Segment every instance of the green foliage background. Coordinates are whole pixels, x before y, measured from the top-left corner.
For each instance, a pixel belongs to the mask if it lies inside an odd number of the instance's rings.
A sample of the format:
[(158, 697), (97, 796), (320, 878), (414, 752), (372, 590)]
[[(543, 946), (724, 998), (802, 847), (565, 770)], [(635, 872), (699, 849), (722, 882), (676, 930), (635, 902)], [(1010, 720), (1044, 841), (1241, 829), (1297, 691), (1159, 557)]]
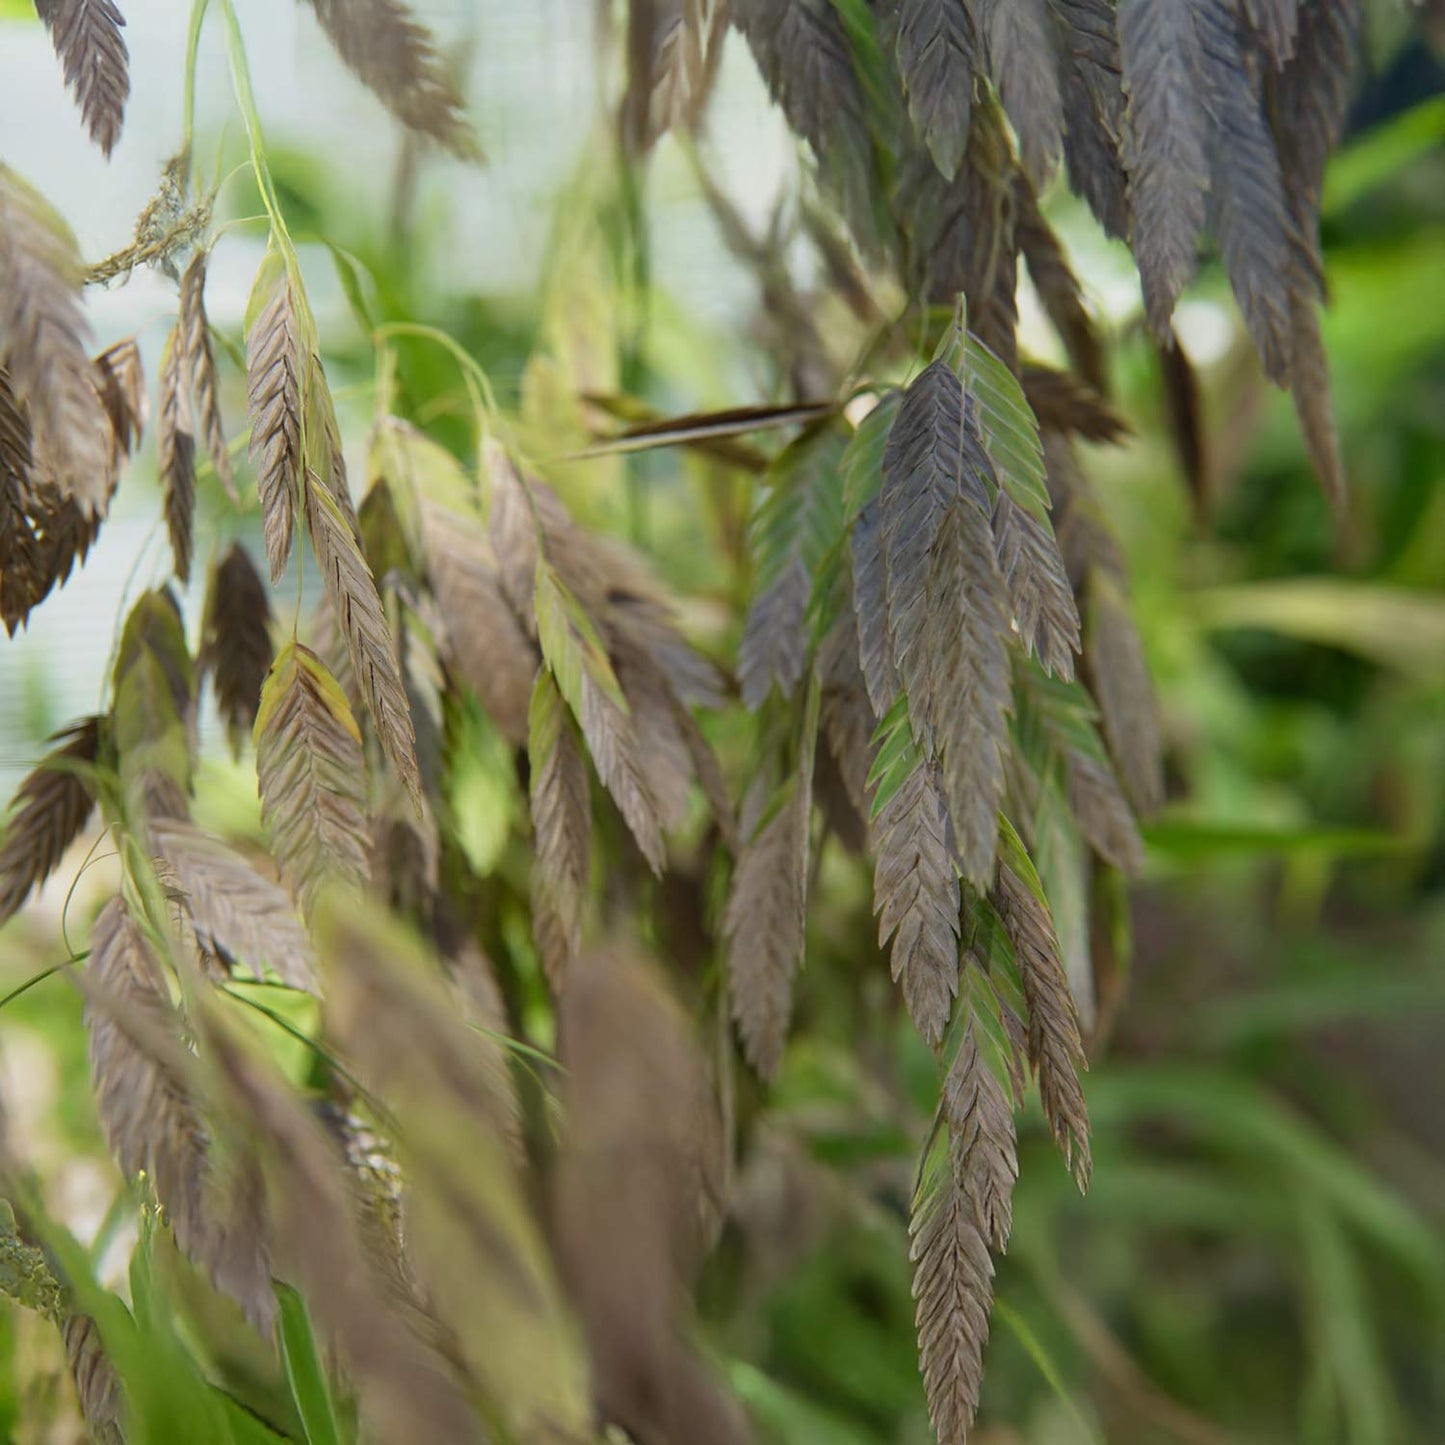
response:
[[(1133, 318), (1119, 315), (1115, 379), (1136, 437), (1086, 459), (1128, 553), (1136, 612), (1163, 703), (1173, 801), (1148, 834), (1149, 870), (1131, 897), (1134, 942), (1117, 953), (1119, 1000), (1087, 1084), (1096, 1158), (1091, 1194), (1079, 1199), (1035, 1115), (1025, 1128), (1012, 1251), (1001, 1269), (979, 1441), (1433, 1443), (1445, 1434), (1445, 1066), (1438, 1045), (1445, 1006), (1445, 102), (1434, 98), (1352, 140), (1332, 167), (1324, 234), (1332, 298), (1325, 326), (1352, 489), (1352, 521), (1339, 544), (1302, 457), (1288, 401), (1263, 384), (1214, 275), (1195, 291), (1201, 325), (1232, 328), (1203, 368), (1212, 489), (1192, 498), (1174, 459), (1152, 356)], [(795, 1036), (703, 1298), (707, 1343), (767, 1438), (832, 1445), (928, 1440), (914, 1349), (904, 1222), (916, 1151), (934, 1102), (935, 1072), (876, 960), (866, 879), (831, 850), (823, 858)], [(752, 315), (719, 319), (648, 275), (646, 203), (695, 182), (684, 155), (666, 141), (644, 197), (618, 185), (604, 141), (561, 201), (538, 294), (459, 293), (426, 240), (449, 224), (443, 201), (382, 216), (355, 208), (331, 158), (304, 150), (270, 157), (293, 233), (333, 244), (303, 246), (304, 264), (329, 289), (333, 265), (351, 316), (321, 328), (327, 363), (356, 445), (370, 416), (374, 328), (395, 321), (440, 327), (481, 363), (505, 407), (529, 410), (553, 454), (578, 441), (580, 416), (560, 406), (557, 369), (672, 412), (749, 400)], [(29, 1102), (16, 1121), (57, 1218), (70, 1219), (109, 1284), (130, 1213), (92, 1117), (78, 995), (57, 978), (17, 992), (56, 951), (53, 914), (19, 918), (0, 938), (6, 1089), (23, 1082)], [(711, 625), (707, 599), (735, 596), (742, 496), (692, 458), (664, 453), (562, 472), (566, 499), (590, 525), (630, 537)], [(203, 1388), (192, 1324), (138, 1306), (179, 1265), (160, 1239), (145, 1232), (130, 1279), (145, 1359), (176, 1429), (273, 1438)], [(68, 1386), (54, 1335), (34, 1316), (0, 1310), (0, 1439), (57, 1439)], [(481, 871), (507, 867), (507, 824), (520, 805), (497, 740), (479, 718), (463, 718), (452, 800), (461, 839)], [(410, 416), (462, 453), (469, 434), (454, 362), (428, 339), (396, 335), (397, 389)], [(290, 1401), (310, 1442), (343, 1439), (301, 1308), (283, 1312)], [(214, 747), (199, 795), (213, 825), (259, 837), (252, 784)], [(1059, 217), (1085, 280), (1104, 290), (1127, 264), (1067, 207)], [(256, 517), (211, 514), (201, 537), (260, 539)], [(306, 1049), (277, 1030), (276, 1052), (300, 1076)], [(258, 209), (236, 183), (223, 204), (236, 217)]]

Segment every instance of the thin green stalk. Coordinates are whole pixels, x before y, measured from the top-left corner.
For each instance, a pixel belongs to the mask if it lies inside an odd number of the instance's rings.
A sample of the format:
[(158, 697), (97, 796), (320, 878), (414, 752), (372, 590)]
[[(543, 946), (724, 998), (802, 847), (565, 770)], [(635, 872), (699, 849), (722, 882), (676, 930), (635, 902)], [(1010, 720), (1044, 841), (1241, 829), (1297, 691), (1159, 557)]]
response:
[(134, 1200), (128, 1184), (122, 1184), (115, 1194), (88, 1251), (93, 1268), (98, 1268), (122, 1226), (134, 1212)]
[(1024, 1317), (1002, 1299), (996, 1299), (993, 1308), (994, 1317), (1012, 1332), (1034, 1363), (1042, 1377), (1071, 1416), (1081, 1435), (1091, 1445), (1102, 1445), (1101, 1437), (1082, 1411), (1067, 1386), (1057, 1366)]
[[(218, 239), (228, 231), (237, 229), (263, 221), (269, 223), (271, 218), (266, 212), (231, 218), (213, 230), (213, 238)], [(248, 165), (239, 169), (249, 169)]]
[(529, 1059), (545, 1065), (551, 1070), (565, 1074), (566, 1068), (555, 1055), (504, 1032), (470, 1021), (467, 1026), (473, 1031), (490, 1039), (520, 1059)]
[(252, 167), (264, 205), (271, 219), (273, 234), (291, 263), (295, 265), (295, 252), (279, 203), (270, 174), (241, 28), (232, 0), (216, 0), (227, 26), (227, 48), (236, 100), (246, 127)]
[(394, 347), (377, 345), (375, 349), (376, 361), (373, 388), (373, 403), (378, 421), (392, 413), (394, 405), (398, 360)]
[[(422, 323), (390, 322), (377, 328), (372, 335), (374, 345), (393, 336), (411, 336), (429, 340), (447, 350), (458, 363), (475, 411), (478, 431), (483, 434), (489, 427), (504, 434), (506, 429), (488, 376), (471, 355), (452, 337), (440, 329)], [(545, 557), (546, 540), (540, 516), (528, 477), (522, 472), (523, 491), (531, 513), (535, 531), (539, 557)]]
[(395, 336), (410, 336), (429, 340), (447, 350), (458, 363), (476, 407), (479, 429), (486, 425), (497, 426), (500, 419), (500, 411), (488, 376), (472, 356), (452, 337), (444, 331), (423, 323), (407, 322), (388, 322), (378, 327), (373, 334), (374, 343)]
[(150, 554), (163, 534), (163, 524), (158, 516), (137, 550), (134, 560), (127, 574), (115, 616), (112, 639), (100, 685), (100, 696), (96, 711), (103, 714), (107, 712), (106, 698), (114, 679), (114, 669), (118, 659), (126, 622), (137, 583), (143, 571), (155, 564)]
[(551, 1099), (552, 1092), (536, 1061), (541, 1060), (552, 1072), (565, 1075), (566, 1071), (557, 1059), (543, 1051), (503, 1033), (470, 1022), (466, 1025), (474, 1032), (486, 1037), (514, 1055), (518, 1065), (534, 1083), (543, 1097)]
[(199, 45), (203, 23), (209, 0), (193, 0), (188, 29), (184, 78), (182, 151), (185, 169), (183, 180), (186, 190), (190, 190), (194, 133), (195, 87)]
[[(79, 882), (89, 867), (96, 859), (96, 850), (112, 831), (108, 825), (93, 841), (67, 891), (62, 907), (60, 923), (63, 942), (67, 952), (74, 959), (77, 954), (69, 939), (68, 932), (68, 923), (69, 913)], [(105, 856), (117, 856), (113, 854)]]
[(35, 974), (0, 998), (0, 1009), (2, 1009), (40, 983), (72, 966), (88, 957), (88, 951), (46, 968)]
[[(618, 155), (620, 227), (617, 263), (619, 287), (623, 305), (623, 334), (621, 339), (620, 374), (623, 392), (641, 396), (646, 374), (645, 361), (651, 306), (649, 236), (644, 189), (647, 173), (640, 167), (633, 167), (624, 152)], [(622, 462), (630, 539), (635, 546), (646, 547), (648, 536), (647, 491), (638, 461), (625, 456)]]
[(218, 989), (220, 993), (263, 1016), (276, 1027), (315, 1054), (339, 1077), (349, 1084), (377, 1115), (381, 1120), (390, 1118), (383, 1104), (371, 1094), (359, 1078), (319, 1042), (276, 1011), (229, 984), (221, 984)]

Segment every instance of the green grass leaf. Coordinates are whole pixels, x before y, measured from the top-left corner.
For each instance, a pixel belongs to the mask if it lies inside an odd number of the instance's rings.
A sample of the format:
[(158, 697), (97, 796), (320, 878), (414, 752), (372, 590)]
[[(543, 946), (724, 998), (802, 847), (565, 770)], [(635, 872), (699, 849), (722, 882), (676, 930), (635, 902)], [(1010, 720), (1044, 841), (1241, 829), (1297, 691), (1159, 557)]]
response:
[(279, 1340), (288, 1382), (305, 1430), (306, 1445), (341, 1445), (341, 1437), (326, 1375), (316, 1345), (306, 1305), (299, 1293), (290, 1286), (278, 1285), (276, 1290), (279, 1306)]

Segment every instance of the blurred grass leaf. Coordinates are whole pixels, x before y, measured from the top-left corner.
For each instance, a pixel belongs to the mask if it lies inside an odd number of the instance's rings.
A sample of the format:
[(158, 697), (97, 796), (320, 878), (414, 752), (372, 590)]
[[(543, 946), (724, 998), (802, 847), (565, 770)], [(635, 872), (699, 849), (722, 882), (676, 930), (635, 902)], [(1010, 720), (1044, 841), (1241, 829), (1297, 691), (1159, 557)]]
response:
[(733, 1388), (759, 1424), (764, 1437), (781, 1445), (859, 1445), (867, 1445), (876, 1438), (871, 1432), (856, 1428), (843, 1416), (825, 1409), (741, 1358), (727, 1361), (727, 1376)]
[(1166, 1120), (1255, 1168), (1268, 1170), (1280, 1188), (1309, 1196), (1330, 1207), (1362, 1235), (1400, 1262), (1420, 1284), (1436, 1312), (1445, 1318), (1445, 1243), (1408, 1203), (1312, 1124), (1270, 1093), (1224, 1069), (1158, 1065), (1100, 1074), (1091, 1082), (1090, 1109), (1097, 1129), (1124, 1127), (1151, 1118)]
[(1144, 825), (1141, 830), (1153, 860), (1188, 868), (1217, 859), (1240, 857), (1286, 857), (1315, 854), (1327, 858), (1367, 857), (1406, 851), (1414, 845), (1410, 839), (1374, 830), (1313, 825), (1281, 827), (1222, 819), (1215, 820), (1171, 814)]
[(1258, 629), (1335, 647), (1430, 680), (1445, 676), (1445, 599), (1435, 593), (1397, 589), (1331, 578), (1301, 578), (1203, 590), (1192, 594), (1197, 618), (1208, 629)]
[(1417, 970), (1369, 968), (1362, 955), (1351, 955), (1349, 961), (1336, 967), (1313, 968), (1302, 978), (1213, 1001), (1205, 1010), (1199, 1025), (1205, 1040), (1225, 1047), (1263, 1038), (1295, 1038), (1304, 1032), (1329, 1026), (1356, 1027), (1362, 1023), (1434, 1015), (1445, 1018), (1445, 969), (1433, 964)]
[(1368, 131), (1336, 156), (1328, 172), (1323, 196), (1322, 213), (1331, 217), (1357, 202), (1379, 185), (1397, 175), (1418, 159), (1438, 149), (1445, 140), (1445, 96), (1437, 96), (1421, 102), (1390, 121)]
[(1006, 1300), (996, 1299), (994, 1306), (994, 1317), (1014, 1335), (1078, 1428), (1078, 1439), (1092, 1445), (1106, 1445), (1104, 1438), (1088, 1420), (1066, 1384), (1063, 1374), (1025, 1317)]
[(1340, 1438), (1354, 1445), (1392, 1445), (1406, 1437), (1395, 1399), (1395, 1388), (1384, 1362), (1355, 1251), (1332, 1211), (1310, 1200), (1302, 1200), (1298, 1216), (1299, 1238), (1303, 1248), (1303, 1265), (1314, 1308), (1308, 1314), (1307, 1331), (1317, 1355), (1314, 1368), (1320, 1394), (1328, 1391), (1337, 1397), (1344, 1428), (1338, 1432), (1312, 1429), (1309, 1412), (1301, 1423), (1304, 1445)]

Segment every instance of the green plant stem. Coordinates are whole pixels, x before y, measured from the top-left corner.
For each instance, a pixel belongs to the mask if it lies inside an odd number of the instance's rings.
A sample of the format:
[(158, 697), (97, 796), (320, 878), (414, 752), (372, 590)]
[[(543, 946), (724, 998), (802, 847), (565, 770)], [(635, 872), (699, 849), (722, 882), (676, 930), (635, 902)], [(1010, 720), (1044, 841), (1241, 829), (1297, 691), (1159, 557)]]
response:
[(1038, 1369), (1045, 1381), (1069, 1413), (1084, 1439), (1091, 1445), (1103, 1445), (1102, 1438), (1090, 1423), (1069, 1391), (1058, 1368), (1025, 1318), (1002, 1299), (994, 1299), (993, 1316), (1012, 1332)]
[(373, 334), (374, 343), (396, 336), (409, 336), (428, 340), (448, 351), (458, 363), (476, 411), (479, 429), (499, 425), (500, 413), (489, 377), (472, 356), (452, 337), (444, 331), (423, 323), (405, 322), (388, 322), (378, 327)]
[(88, 957), (88, 951), (43, 970), (32, 976), (0, 998), (0, 1009), (2, 1009), (40, 983), (72, 966)]
[(200, 36), (209, 0), (193, 0), (188, 26), (183, 98), (182, 153), (184, 157), (184, 186), (189, 191), (191, 183), (194, 134), (195, 88)]
[(88, 1251), (92, 1267), (98, 1268), (122, 1226), (133, 1213), (134, 1202), (129, 1185), (123, 1183), (114, 1196)]
[[(422, 323), (388, 322), (377, 328), (373, 334), (374, 345), (395, 336), (411, 336), (428, 340), (448, 351), (457, 362), (472, 402), (479, 434), (484, 434), (490, 428), (505, 436), (506, 430), (489, 378), (473, 357), (452, 336), (437, 328)], [(546, 556), (546, 538), (530, 481), (524, 472), (519, 472), (522, 487), (533, 521), (539, 560)]]
[[(370, 1093), (360, 1079), (345, 1066), (339, 1059), (316, 1040), (281, 1014), (232, 986), (223, 984), (217, 989), (223, 995), (258, 1013), (295, 1041), (303, 1045), (324, 1062), (336, 1075), (344, 1080), (376, 1112), (378, 1119), (390, 1121), (390, 1116), (384, 1105)], [(394, 1131), (394, 1122), (387, 1125)]]
[(96, 838), (87, 852), (78, 871), (69, 886), (62, 906), (60, 923), (63, 943), (72, 960), (79, 956), (70, 941), (68, 931), (69, 911), (81, 878), (94, 861), (97, 848), (111, 834), (108, 826)]
[(241, 28), (232, 0), (217, 0), (227, 28), (227, 47), (236, 101), (246, 127), (252, 167), (264, 205), (271, 221), (273, 236), (286, 255), (290, 264), (295, 266), (295, 252), (271, 178)]
[[(646, 169), (630, 165), (626, 153), (619, 155), (619, 197), (621, 216), (617, 270), (624, 317), (619, 361), (622, 390), (629, 395), (642, 395), (646, 372), (645, 361), (651, 306), (651, 265), (645, 195)], [(637, 547), (646, 547), (649, 527), (646, 486), (637, 460), (624, 456), (623, 465), (630, 541)]]

